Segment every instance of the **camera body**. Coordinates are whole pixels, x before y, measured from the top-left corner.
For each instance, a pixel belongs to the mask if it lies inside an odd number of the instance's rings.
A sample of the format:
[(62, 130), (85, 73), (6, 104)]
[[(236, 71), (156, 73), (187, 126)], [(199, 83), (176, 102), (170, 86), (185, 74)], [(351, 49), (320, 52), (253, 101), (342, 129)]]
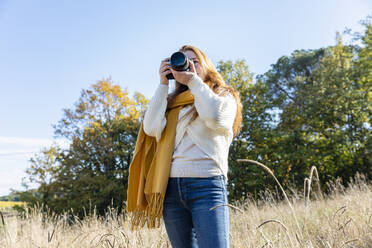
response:
[[(190, 65), (187, 56), (182, 52), (176, 52), (172, 54), (170, 60), (169, 59), (172, 69), (173, 69), (177, 71), (189, 71), (190, 69)], [(167, 79), (174, 79), (174, 77), (172, 73), (170, 73), (166, 75)]]

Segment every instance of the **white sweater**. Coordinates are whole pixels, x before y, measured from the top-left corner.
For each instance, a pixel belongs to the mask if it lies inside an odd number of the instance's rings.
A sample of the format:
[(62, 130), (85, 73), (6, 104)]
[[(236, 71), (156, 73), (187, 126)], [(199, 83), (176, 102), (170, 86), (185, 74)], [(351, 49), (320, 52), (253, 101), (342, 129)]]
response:
[[(186, 130), (191, 140), (206, 154), (215, 161), (217, 165), (224, 175), (227, 181), (228, 161), (228, 157), (229, 147), (232, 141), (233, 133), (232, 129), (235, 118), (237, 107), (234, 97), (230, 94), (223, 96), (219, 96), (210, 89), (208, 85), (204, 83), (200, 77), (194, 76), (187, 85), (194, 97), (194, 104), (198, 113), (198, 117), (192, 122), (188, 124), (190, 116), (179, 121), (176, 128), (175, 147), (176, 148), (184, 135)], [(160, 83), (150, 102), (144, 117), (143, 124), (144, 131), (147, 135), (155, 137), (159, 142), (163, 130), (166, 125), (165, 110), (166, 112), (168, 90), (169, 86)], [(179, 120), (182, 115), (186, 108), (180, 109)]]
[[(197, 146), (188, 133), (187, 128), (178, 145), (175, 147), (172, 159), (170, 174), (169, 177), (210, 177), (219, 175), (223, 174), (223, 173), (218, 166), (214, 160), (207, 154)], [(182, 113), (180, 115), (186, 114), (188, 110), (192, 108), (192, 104), (184, 107)]]

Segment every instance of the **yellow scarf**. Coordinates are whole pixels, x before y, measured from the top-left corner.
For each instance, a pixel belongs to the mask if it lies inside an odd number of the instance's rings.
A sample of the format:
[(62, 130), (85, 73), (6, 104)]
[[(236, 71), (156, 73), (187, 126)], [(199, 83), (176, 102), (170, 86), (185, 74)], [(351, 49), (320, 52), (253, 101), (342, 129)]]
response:
[(131, 221), (132, 229), (144, 226), (147, 221), (147, 228), (152, 228), (159, 227), (162, 215), (164, 198), (168, 182), (174, 147), (175, 138), (179, 112), (183, 106), (194, 102), (194, 98), (189, 89), (177, 95), (174, 102), (166, 112), (165, 116), (167, 120), (166, 124), (159, 142), (157, 143), (155, 137), (147, 136), (143, 130), (143, 123), (141, 123), (133, 158), (129, 168), (129, 174), (127, 194), (127, 212)]

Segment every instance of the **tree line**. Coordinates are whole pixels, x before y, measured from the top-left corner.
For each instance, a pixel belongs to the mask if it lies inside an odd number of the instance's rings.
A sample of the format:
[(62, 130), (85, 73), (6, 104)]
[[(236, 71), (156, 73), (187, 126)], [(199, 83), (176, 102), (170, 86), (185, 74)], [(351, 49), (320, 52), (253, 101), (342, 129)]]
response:
[[(324, 189), (325, 183), (340, 178), (346, 182), (358, 172), (365, 174), (368, 178), (372, 179), (372, 138), (371, 134), (372, 102), (372, 26), (368, 18), (363, 24), (365, 28), (364, 32), (349, 34), (354, 40), (349, 44), (343, 44), (341, 35), (337, 34), (335, 45), (317, 49), (293, 51), (291, 55), (280, 57), (265, 74), (254, 76), (250, 71), (245, 60), (228, 61), (219, 61), (217, 67), (226, 82), (236, 88), (240, 93), (243, 109), (243, 122), (241, 132), (234, 140), (230, 148), (229, 163), (229, 201), (244, 200), (249, 196), (258, 197), (259, 192), (266, 189), (274, 189), (274, 182), (266, 172), (252, 164), (237, 162), (237, 160), (246, 158), (263, 163), (272, 170), (285, 187), (294, 187), (301, 188), (312, 166), (316, 166)], [(81, 92), (81, 96), (72, 108), (63, 110), (63, 117), (54, 127), (56, 137), (68, 140), (70, 144), (67, 149), (54, 145), (37, 154), (30, 160), (31, 164), (27, 171), (29, 181), (39, 185), (36, 192), (26, 191), (20, 193), (20, 197), (30, 205), (43, 204), (57, 213), (73, 210), (75, 214), (82, 216), (86, 210), (95, 207), (99, 215), (103, 214), (109, 205), (115, 207), (121, 211), (125, 209), (128, 172), (140, 124), (149, 100), (137, 91), (131, 98), (126, 89), (122, 89), (108, 78), (99, 81)]]

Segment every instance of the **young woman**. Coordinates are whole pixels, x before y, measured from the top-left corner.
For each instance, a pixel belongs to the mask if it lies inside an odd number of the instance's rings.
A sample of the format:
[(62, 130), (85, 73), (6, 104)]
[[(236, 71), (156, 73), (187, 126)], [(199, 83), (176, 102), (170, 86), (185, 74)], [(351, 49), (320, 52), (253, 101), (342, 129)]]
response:
[[(160, 83), (150, 101), (141, 126), (141, 134), (137, 139), (134, 161), (131, 165), (128, 192), (128, 211), (137, 211), (132, 220), (135, 226), (143, 226), (146, 221), (149, 227), (154, 227), (157, 220), (162, 216), (172, 247), (229, 247), (229, 214), (227, 206), (219, 206), (228, 203), (227, 196), (227, 179), (229, 147), (233, 138), (239, 132), (242, 118), (241, 113), (242, 106), (240, 100), (239, 93), (232, 87), (226, 84), (208, 57), (199, 49), (189, 45), (181, 47), (179, 51), (185, 53), (190, 63), (190, 71), (176, 71), (171, 68), (169, 58), (164, 59), (161, 63), (159, 71)], [(172, 73), (175, 79), (175, 90), (168, 95), (169, 83), (166, 75)], [(133, 186), (137, 181), (137, 187)]]

